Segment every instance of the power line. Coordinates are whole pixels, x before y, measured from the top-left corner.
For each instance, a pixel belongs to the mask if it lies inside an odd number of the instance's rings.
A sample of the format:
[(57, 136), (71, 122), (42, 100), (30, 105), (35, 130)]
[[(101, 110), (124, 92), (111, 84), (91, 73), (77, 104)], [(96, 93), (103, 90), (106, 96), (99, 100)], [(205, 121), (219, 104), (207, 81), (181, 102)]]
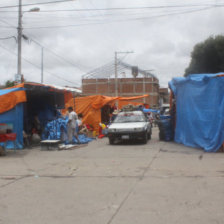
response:
[[(47, 26), (31, 27), (24, 27), (24, 29), (56, 29), (61, 28), (78, 27), (83, 26), (96, 25), (100, 25), (110, 23), (124, 22), (131, 21), (135, 21), (146, 20), (150, 19), (163, 17), (170, 16), (180, 15), (192, 13), (202, 11), (208, 10), (214, 8), (215, 7), (211, 7), (213, 6), (209, 7), (198, 9), (187, 10), (182, 12), (177, 12), (164, 14), (147, 17), (129, 18), (131, 19), (115, 20), (107, 21), (91, 23), (74, 24), (68, 25), (51, 26)], [(224, 6), (223, 4), (222, 8)]]
[(18, 28), (9, 23), (1, 19), (0, 22), (4, 23), (10, 26), (6, 27), (3, 28), (15, 28), (13, 29)]
[[(84, 78), (99, 78), (104, 77), (108, 78), (115, 73), (115, 66), (114, 61), (111, 61), (104, 65), (94, 69), (87, 73), (81, 76)], [(123, 63), (122, 61), (127, 55), (126, 53), (122, 58), (118, 59), (118, 67), (117, 71), (123, 71), (124, 69)]]
[[(224, 6), (222, 2), (221, 4), (194, 4), (186, 5), (188, 4), (182, 5), (170, 5), (152, 6), (133, 7), (123, 7), (105, 8), (88, 8), (70, 9), (63, 9), (47, 10), (43, 10), (39, 11), (39, 13), (62, 12), (67, 12), (72, 11), (70, 12), (76, 11), (80, 12), (81, 11), (111, 11), (130, 10), (139, 10), (144, 9), (142, 10), (151, 9), (157, 9), (176, 8), (180, 8), (199, 7), (220, 7)], [(59, 3), (62, 2), (75, 1), (73, 0), (66, 0), (62, 1), (56, 1), (48, 2), (36, 3), (24, 4), (21, 6), (27, 6), (43, 4)], [(14, 7), (18, 7), (18, 5), (14, 5), (16, 6), (4, 6), (0, 7), (0, 9), (3, 8)], [(17, 13), (17, 11), (10, 11), (6, 10), (8, 11), (0, 11), (1, 12), (12, 12)], [(25, 10), (24, 10), (23, 12), (30, 12)]]
[[(75, 0), (59, 0), (61, 1), (56, 1), (44, 2), (30, 3), (26, 4), (22, 4), (22, 6), (26, 6), (41, 5), (52, 4), (57, 3), (61, 3), (73, 1)], [(2, 7), (3, 9), (8, 8), (12, 8), (19, 7), (19, 5), (10, 5), (8, 6), (0, 6), (0, 10)], [(12, 11), (15, 12), (17, 11)]]
[(110, 11), (127, 10), (132, 10), (149, 9), (159, 9), (176, 8), (181, 8), (198, 7), (221, 7), (224, 5), (222, 4), (197, 4), (199, 5), (194, 4), (192, 5), (167, 5), (155, 6), (151, 6), (133, 7), (126, 7), (108, 8), (89, 8), (71, 9), (64, 9), (46, 10), (41, 10), (40, 13), (45, 13), (45, 12), (49, 13), (50, 12), (67, 12), (72, 11), (70, 12), (76, 11), (80, 12), (81, 11)]
[[(45, 46), (44, 47), (41, 43), (34, 39), (31, 39), (31, 41), (35, 42), (37, 44), (42, 47), (46, 50), (47, 50), (52, 54), (64, 61), (77, 68), (81, 71), (83, 72), (83, 69), (79, 68), (81, 67), (79, 66), (78, 65), (73, 63), (74, 62), (69, 61), (63, 57), (59, 55), (50, 49)], [(11, 26), (12, 26), (11, 24), (3, 20), (0, 20), (1, 21)]]
[[(44, 71), (48, 73), (48, 74), (53, 76), (59, 79), (67, 82), (70, 83), (77, 85), (79, 85), (79, 84), (63, 78), (56, 74), (50, 72), (46, 70)], [(23, 60), (32, 65), (38, 69), (41, 70), (41, 68), (37, 65), (33, 63), (26, 59), (27, 58), (22, 57)], [(17, 53), (14, 52), (8, 49), (0, 44), (0, 47), (12, 54), (17, 56)]]
[(42, 44), (38, 41), (33, 38), (34, 39), (29, 38), (30, 40), (42, 47), (49, 52), (62, 60), (67, 63), (75, 67), (76, 68), (78, 68), (82, 73), (84, 70), (80, 68), (80, 66), (70, 61), (71, 60), (66, 59), (52, 50), (48, 48)]
[(16, 41), (16, 37), (14, 36), (11, 36), (7, 37), (0, 37), (0, 40), (12, 39), (13, 37)]

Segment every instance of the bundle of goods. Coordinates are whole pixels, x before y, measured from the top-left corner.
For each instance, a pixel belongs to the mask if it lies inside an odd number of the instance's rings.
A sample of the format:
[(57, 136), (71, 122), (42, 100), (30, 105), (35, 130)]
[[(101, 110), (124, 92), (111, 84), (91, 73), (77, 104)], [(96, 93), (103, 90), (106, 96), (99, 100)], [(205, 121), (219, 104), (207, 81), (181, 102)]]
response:
[[(68, 143), (68, 138), (67, 133), (68, 135), (67, 128), (68, 119), (67, 116), (64, 120), (64, 118), (59, 118), (50, 122), (48, 122), (46, 126), (42, 135), (42, 139), (45, 140), (61, 140), (61, 142)], [(93, 140), (93, 139), (88, 137), (84, 134), (80, 134), (82, 135), (78, 135), (80, 143), (87, 143)], [(77, 143), (77, 141), (75, 137), (73, 139), (73, 143)]]
[(172, 124), (170, 116), (164, 116), (157, 121), (157, 122), (159, 129), (159, 139), (161, 140), (168, 141), (172, 141), (174, 136), (173, 135), (173, 131)]
[(132, 111), (136, 109), (133, 105), (129, 104), (127, 105), (126, 105), (122, 107), (122, 111)]

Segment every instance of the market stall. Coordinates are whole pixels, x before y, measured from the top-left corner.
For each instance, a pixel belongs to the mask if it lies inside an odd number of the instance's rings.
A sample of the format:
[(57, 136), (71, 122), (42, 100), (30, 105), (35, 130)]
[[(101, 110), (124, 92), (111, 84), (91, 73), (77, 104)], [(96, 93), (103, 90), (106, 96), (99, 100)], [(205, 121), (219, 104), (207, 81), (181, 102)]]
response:
[[(139, 105), (140, 103), (134, 101), (146, 97), (149, 95), (145, 95), (134, 97), (111, 97), (99, 95), (95, 95), (93, 96), (79, 97), (75, 98), (75, 110), (77, 114), (81, 113), (83, 116), (83, 123), (87, 124), (92, 126), (97, 135), (99, 132), (99, 124), (105, 122), (103, 121), (108, 120), (108, 118), (113, 112), (113, 111), (118, 109), (120, 108), (125, 105), (133, 103)], [(105, 114), (105, 106), (107, 106), (107, 119), (105, 119), (106, 115)], [(118, 105), (118, 108), (117, 107), (116, 105)]]
[(186, 77), (174, 78), (169, 84), (173, 97), (171, 101), (172, 106), (171, 109), (171, 116), (175, 119), (174, 123), (175, 127), (175, 141), (191, 147), (198, 147), (203, 149), (207, 152), (215, 152), (219, 150), (224, 141), (224, 90), (224, 73), (218, 73), (216, 74), (197, 74)]
[[(49, 85), (45, 85), (36, 83), (23, 83), (18, 85), (11, 88), (0, 90), (0, 99), (1, 103), (0, 112), (0, 124), (6, 124), (4, 129), (10, 132), (16, 133), (16, 148), (23, 148), (24, 142), (24, 137), (27, 138), (25, 142), (29, 144), (32, 140), (40, 141), (44, 129), (48, 122), (55, 120), (63, 113), (65, 113), (65, 109), (63, 112), (62, 110), (69, 106), (74, 106), (74, 100), (72, 92), (67, 90), (64, 88), (57, 88), (53, 86)], [(5, 147), (10, 148), (14, 148), (14, 146), (10, 140)], [(35, 136), (35, 138), (31, 138)]]

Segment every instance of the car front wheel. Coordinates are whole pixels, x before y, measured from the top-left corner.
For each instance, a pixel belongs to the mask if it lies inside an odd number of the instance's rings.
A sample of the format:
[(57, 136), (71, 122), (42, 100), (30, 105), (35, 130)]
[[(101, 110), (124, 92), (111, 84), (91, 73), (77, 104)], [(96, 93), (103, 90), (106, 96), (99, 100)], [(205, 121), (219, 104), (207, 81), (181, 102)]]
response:
[(109, 144), (112, 145), (114, 144), (114, 139), (111, 137), (109, 137)]

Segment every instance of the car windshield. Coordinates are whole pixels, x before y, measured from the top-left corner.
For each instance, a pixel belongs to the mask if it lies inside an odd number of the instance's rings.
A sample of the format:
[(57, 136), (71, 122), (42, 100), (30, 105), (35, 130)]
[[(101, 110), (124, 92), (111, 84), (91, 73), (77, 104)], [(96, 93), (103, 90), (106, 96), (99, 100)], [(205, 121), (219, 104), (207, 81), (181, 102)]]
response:
[(128, 113), (124, 113), (122, 114), (118, 114), (114, 121), (114, 123), (120, 123), (135, 122), (145, 122), (146, 120), (145, 116), (142, 114)]

